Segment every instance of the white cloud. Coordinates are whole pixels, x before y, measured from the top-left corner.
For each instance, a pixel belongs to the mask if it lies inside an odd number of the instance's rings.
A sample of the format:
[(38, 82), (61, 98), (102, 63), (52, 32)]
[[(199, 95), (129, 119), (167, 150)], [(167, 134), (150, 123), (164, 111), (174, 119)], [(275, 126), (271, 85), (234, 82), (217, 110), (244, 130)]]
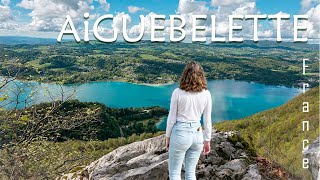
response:
[(83, 18), (84, 13), (94, 9), (94, 7), (89, 5), (88, 3), (82, 0), (78, 1), (79, 0), (70, 0), (66, 1), (62, 0), (22, 0), (17, 6), (28, 9), (32, 11), (28, 15), (32, 17), (32, 21), (26, 28), (30, 30), (41, 31), (60, 31), (63, 23), (64, 23), (66, 15), (70, 15), (73, 21), (76, 25), (80, 23)]
[[(110, 11), (110, 3), (106, 0), (21, 0), (18, 6), (32, 11), (28, 15), (32, 17), (32, 22), (26, 26), (13, 24), (11, 20), (13, 19), (12, 12), (9, 6), (11, 0), (1, 0), (0, 11), (0, 29), (12, 29), (16, 28), (33, 31), (60, 31), (66, 15), (70, 15), (77, 28), (83, 26), (76, 26), (83, 22), (83, 13), (94, 10), (92, 2), (98, 2), (105, 11)], [(187, 23), (185, 27), (187, 35), (191, 35), (192, 15), (200, 14), (207, 15), (207, 20), (199, 24), (206, 25), (206, 31), (204, 35), (211, 36), (211, 22), (210, 15), (216, 15), (216, 32), (217, 36), (228, 37), (228, 16), (232, 14), (244, 15), (249, 14), (262, 14), (257, 8), (255, 0), (211, 0), (211, 3), (200, 0), (180, 0), (177, 8), (176, 13), (181, 15), (185, 18)], [(309, 20), (303, 22), (309, 29), (301, 35), (311, 38), (319, 38), (320, 16), (320, 4), (314, 8), (316, 0), (301, 0), (302, 12), (308, 14)], [(258, 35), (260, 39), (267, 38), (275, 38), (276, 34), (276, 20), (259, 20)], [(122, 30), (122, 17), (127, 15), (129, 30), (129, 34), (139, 34), (140, 24), (132, 25), (132, 17), (124, 12), (116, 13), (112, 24), (112, 28), (117, 29), (121, 34)], [(234, 24), (243, 26), (243, 30), (235, 35), (240, 36), (246, 39), (253, 37), (253, 20), (244, 21), (236, 20)], [(282, 20), (281, 25), (281, 34), (283, 38), (293, 38), (293, 25), (292, 21), (293, 15), (290, 20)], [(145, 18), (145, 34), (150, 34), (151, 26), (150, 16), (155, 12), (150, 12)], [(142, 11), (148, 11), (144, 7), (128, 6), (128, 12), (132, 14)], [(169, 29), (169, 22), (168, 18), (163, 22), (156, 22), (160, 25), (164, 25), (166, 28), (163, 35), (168, 35)], [(107, 34), (112, 33), (112, 29), (101, 25), (99, 31)], [(90, 18), (95, 19), (100, 14), (91, 14)], [(282, 11), (277, 14), (285, 14)]]
[[(165, 27), (164, 31), (157, 31), (155, 32), (156, 36), (162, 35), (161, 36), (167, 35), (169, 31), (169, 27), (170, 23), (168, 19), (167, 19), (163, 21), (159, 20), (157, 20), (156, 19), (155, 24), (160, 26), (160, 25)], [(151, 34), (151, 16), (153, 15), (157, 15), (156, 13), (152, 12), (151, 12), (145, 16), (145, 29), (144, 34)], [(141, 23), (137, 24), (139, 25), (134, 25), (134, 26), (130, 28), (129, 33), (132, 34), (140, 34), (140, 25)]]
[[(307, 26), (307, 30), (305, 31), (301, 31), (301, 33), (297, 33), (299, 37), (307, 37), (310, 39), (319, 39), (320, 37), (319, 32), (320, 34), (320, 15), (319, 17), (320, 11), (320, 5), (315, 6), (317, 7), (313, 7), (306, 13), (308, 16), (308, 20), (303, 20), (298, 22), (299, 27), (301, 25)], [(285, 19), (287, 20), (281, 20), (281, 37), (285, 39), (293, 39), (294, 31), (293, 27), (294, 27), (293, 21), (291, 20)], [(262, 30), (264, 31), (258, 33), (259, 37), (269, 37), (276, 38), (277, 26), (277, 22), (274, 18), (274, 20), (269, 20), (268, 24), (270, 25), (269, 29), (263, 28), (266, 30)], [(279, 11), (276, 15), (288, 15), (290, 14), (286, 13)], [(293, 19), (293, 16), (290, 16), (291, 19)], [(258, 28), (261, 29), (261, 27)]]
[(271, 30), (263, 30), (265, 31), (260, 31), (258, 32), (258, 36), (261, 38), (269, 38), (274, 37), (274, 32)]
[[(254, 2), (245, 2), (241, 4), (232, 12), (232, 14), (237, 15), (252, 15), (261, 14), (259, 10), (256, 7), (256, 3)], [(250, 20), (244, 20), (240, 23), (238, 24), (242, 26), (242, 30), (239, 32), (233, 34), (239, 34), (239, 36), (243, 37), (246, 39), (253, 39), (253, 21), (252, 19)], [(260, 38), (260, 34), (263, 36), (270, 34), (270, 32), (269, 30), (265, 30), (266, 28), (262, 26), (261, 25), (261, 22), (257, 22), (260, 23), (260, 24), (257, 25), (259, 26), (258, 31), (259, 38)], [(235, 24), (237, 24), (236, 22)]]
[[(291, 21), (288, 19), (284, 19), (280, 21), (281, 35), (282, 38), (292, 38), (293, 40), (293, 26), (293, 21)], [(271, 26), (271, 30), (275, 33), (273, 33), (274, 37), (276, 37), (277, 29), (277, 20), (275, 19), (271, 19), (273, 20), (269, 20), (269, 25)], [(275, 14), (273, 15), (291, 15), (281, 11)], [(290, 16), (290, 18), (294, 18), (291, 16)]]
[(128, 9), (129, 13), (133, 13), (132, 14), (137, 12), (140, 11), (145, 11), (145, 8), (143, 7), (132, 6), (128, 6)]
[[(202, 1), (190, 0), (180, 0), (179, 5), (177, 9), (177, 13), (182, 15), (187, 18), (187, 22), (191, 23), (190, 15), (199, 14), (204, 14), (208, 15), (205, 34), (208, 36), (211, 36), (211, 21), (209, 15), (213, 14), (216, 15), (216, 32), (217, 36), (221, 36), (228, 37), (229, 26), (228, 21), (228, 16), (232, 14), (236, 15), (261, 14), (259, 10), (256, 6), (255, 0), (211, 0), (211, 6), (213, 7), (208, 7), (207, 3)], [(320, 4), (318, 6), (310, 9), (307, 14), (309, 15), (308, 31), (306, 32), (309, 38), (319, 38), (320, 16)], [(258, 36), (260, 40), (265, 39), (276, 38), (277, 22), (276, 20), (258, 20)], [(242, 37), (246, 40), (253, 39), (253, 20), (236, 20), (233, 24), (242, 26), (242, 30), (238, 32), (234, 32), (234, 36)], [(281, 34), (282, 38), (293, 39), (293, 20), (281, 20)], [(186, 25), (187, 31), (190, 36), (190, 26)], [(276, 14), (286, 14), (288, 13), (280, 12)], [(311, 5), (314, 0), (312, 0)]]
[(177, 12), (175, 13), (182, 15), (186, 21), (185, 29), (186, 31), (186, 35), (189, 36), (191, 35), (192, 23), (192, 15), (207, 15), (207, 19), (205, 20), (199, 20), (197, 21), (197, 25), (207, 26), (206, 27), (207, 32), (200, 32), (197, 34), (201, 35), (208, 34), (211, 29), (211, 20), (210, 15), (215, 14), (216, 14), (215, 10), (209, 8), (211, 7), (207, 6), (208, 3), (203, 1), (189, 0), (180, 0), (178, 5)]
[(104, 7), (104, 8), (107, 13), (110, 9), (110, 3), (109, 3), (105, 0), (99, 0), (100, 5)]
[(314, 6), (317, 2), (317, 0), (301, 0), (301, 4), (300, 2), (301, 6), (303, 12), (304, 10), (304, 12), (309, 9), (310, 9), (310, 7)]
[(209, 7), (206, 6), (207, 3), (202, 1), (188, 0), (180, 0), (178, 6), (177, 13), (180, 14), (190, 14), (188, 13), (197, 14), (208, 14), (210, 12)]
[[(212, 27), (211, 24), (211, 20), (210, 15), (216, 15), (216, 28), (215, 26), (217, 36), (227, 36), (229, 30), (228, 25), (229, 27), (228, 16), (232, 14), (242, 15), (251, 14), (260, 14), (259, 10), (256, 8), (256, 4), (254, 0), (212, 0), (211, 3), (212, 8), (208, 6), (208, 3), (202, 1), (188, 0), (180, 0), (178, 8), (176, 13), (183, 15), (187, 22), (186, 27), (187, 31), (187, 35), (190, 35), (191, 31), (192, 23), (191, 25), (192, 19), (192, 15), (201, 14), (207, 15), (207, 19), (206, 22), (201, 24), (206, 26), (206, 31), (204, 34), (207, 36), (211, 36)], [(234, 23), (243, 26), (243, 30), (238, 33), (234, 33), (243, 36), (252, 36), (253, 30), (253, 21), (238, 21)]]
[(211, 5), (214, 6), (238, 6), (238, 5), (249, 1), (250, 0), (211, 0)]
[(12, 19), (12, 17), (11, 10), (9, 6), (1, 6), (0, 4), (0, 13), (1, 11), (0, 16), (0, 22), (5, 22), (11, 19)]
[(2, 31), (6, 31), (10, 30), (10, 31), (19, 29), (20, 27), (20, 25), (16, 24), (14, 21), (14, 16), (13, 16), (11, 8), (8, 5), (10, 4), (10, 0), (2, 0), (1, 3), (5, 5), (1, 6), (3, 5), (0, 5), (0, 30)]
[(112, 28), (118, 30), (118, 32), (122, 32), (122, 28), (123, 22), (122, 24), (122, 19), (125, 15), (127, 18), (127, 24), (130, 24), (132, 20), (131, 21), (131, 17), (127, 14), (123, 12), (119, 13), (117, 13), (114, 17), (113, 19)]
[(8, 6), (10, 4), (10, 0), (1, 0), (1, 2), (4, 6)]
[(312, 7), (306, 14), (308, 15), (308, 21), (304, 21), (304, 23), (301, 23), (307, 26), (307, 31), (302, 35), (309, 37), (307, 38), (320, 39), (320, 15), (319, 17), (320, 11), (320, 5), (319, 3), (316, 7)]
[[(185, 27), (188, 36), (191, 36), (192, 15), (201, 14), (207, 15), (207, 19), (205, 23), (200, 23), (206, 26), (206, 32), (197, 34), (202, 35), (211, 36), (211, 29), (212, 31), (210, 15), (216, 15), (216, 35), (221, 36), (228, 37), (229, 25), (228, 16), (232, 14), (243, 15), (253, 14), (251, 15), (260, 14), (262, 13), (257, 9), (255, 0), (250, 0), (220, 1), (216, 0), (211, 2), (211, 5), (215, 5), (217, 7), (209, 7), (208, 3), (202, 1), (190, 0), (180, 0), (176, 13), (181, 15), (185, 18), (187, 23)], [(258, 35), (260, 40), (265, 39), (275, 38), (276, 34), (276, 20), (258, 20)], [(234, 36), (242, 37), (246, 40), (253, 39), (253, 20), (236, 20), (233, 24), (242, 26), (242, 30), (238, 32), (234, 32)], [(281, 34), (282, 38), (293, 38), (293, 25), (292, 21), (288, 20), (281, 20)], [(150, 28), (150, 14), (156, 14), (152, 12), (146, 16), (145, 29), (146, 34), (150, 33), (149, 26)], [(315, 15), (318, 9), (315, 8), (314, 10), (310, 10), (309, 14), (314, 14), (313, 19), (313, 24), (309, 26), (314, 27), (316, 22), (319, 22), (319, 17)], [(133, 26), (130, 30), (130, 34), (138, 34), (140, 25), (141, 24)], [(168, 19), (161, 25), (165, 25), (165, 27), (169, 27), (169, 21)], [(168, 28), (166, 28), (164, 33), (168, 35)], [(316, 34), (315, 31), (310, 31), (311, 34)], [(285, 14), (287, 13), (280, 12), (276, 14)]]
[(256, 3), (254, 2), (247, 2), (242, 4), (241, 3), (240, 7), (238, 7), (234, 12), (233, 10), (232, 14), (241, 15), (247, 15), (251, 14), (249, 15), (257, 14), (258, 12), (258, 10), (256, 8)]
[[(117, 12), (115, 16), (113, 18), (112, 25), (111, 23), (111, 28), (107, 26), (100, 24), (98, 28), (98, 31), (101, 36), (109, 36), (113, 34), (115, 29), (118, 33), (118, 35), (121, 35), (123, 28), (122, 18), (125, 16), (127, 17), (127, 22), (129, 25), (132, 21), (131, 16), (127, 14), (124, 12)], [(92, 32), (92, 30), (90, 30), (88, 31)]]
[(10, 30), (16, 30), (20, 29), (20, 26), (17, 24), (12, 23), (8, 22), (4, 22), (0, 23), (0, 30), (7, 30), (5, 31)]

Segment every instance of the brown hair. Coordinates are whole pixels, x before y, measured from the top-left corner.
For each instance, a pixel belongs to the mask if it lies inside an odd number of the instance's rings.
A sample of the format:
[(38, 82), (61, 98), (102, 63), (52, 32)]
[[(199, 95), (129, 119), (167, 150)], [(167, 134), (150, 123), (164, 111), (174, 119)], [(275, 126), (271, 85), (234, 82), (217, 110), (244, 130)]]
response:
[(207, 84), (203, 68), (202, 67), (200, 64), (194, 61), (190, 61), (192, 62), (187, 63), (181, 77), (180, 82), (180, 89), (190, 92), (200, 92), (204, 90), (202, 89), (207, 89)]

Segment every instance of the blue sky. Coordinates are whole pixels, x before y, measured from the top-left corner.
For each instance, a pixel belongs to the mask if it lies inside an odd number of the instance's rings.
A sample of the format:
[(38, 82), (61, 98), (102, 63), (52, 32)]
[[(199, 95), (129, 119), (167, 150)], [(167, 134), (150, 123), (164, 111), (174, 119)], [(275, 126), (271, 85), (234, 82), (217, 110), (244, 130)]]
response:
[[(145, 11), (140, 11), (134, 14), (135, 16), (148, 14), (148, 12), (154, 12), (158, 14), (163, 14), (167, 15), (174, 14), (177, 9), (179, 2), (178, 0), (119, 0), (109, 0), (106, 2), (110, 3), (110, 8), (107, 13), (115, 14), (117, 12), (124, 12), (128, 13), (128, 6), (142, 7), (146, 9)], [(257, 8), (264, 14), (275, 14), (280, 11), (285, 12), (292, 15), (300, 13), (301, 5), (300, 0), (257, 0), (256, 3)], [(16, 5), (22, 1), (20, 0), (11, 0), (10, 5), (9, 5), (13, 11), (16, 11), (15, 14), (21, 14), (19, 20), (25, 22), (31, 21), (32, 17), (27, 14), (33, 11), (26, 9), (22, 8)], [(94, 12), (103, 14), (107, 12), (103, 9), (100, 5), (98, 1), (93, 1), (93, 4), (96, 10)], [(209, 0), (204, 1), (209, 5), (211, 1)]]
[[(110, 9), (109, 13), (122, 12), (128, 12), (128, 6), (132, 6), (143, 7), (153, 12), (160, 14), (165, 14), (167, 15), (174, 14), (178, 6), (179, 1), (177, 0), (119, 0), (107, 0), (110, 4)], [(256, 3), (257, 8), (261, 10), (262, 13), (270, 14), (274, 14), (280, 11), (285, 12), (289, 14), (298, 14), (301, 8), (301, 0), (257, 0)], [(20, 11), (26, 18), (32, 18), (26, 15), (32, 11), (16, 6), (22, 0), (11, 0), (10, 7), (14, 10)], [(98, 1), (92, 2), (97, 9), (100, 5)], [(104, 13), (104, 10), (100, 9), (100, 13)], [(206, 0), (207, 3), (210, 4), (210, 0)], [(146, 14), (144, 13), (138, 13), (141, 14)]]
[[(253, 13), (254, 14), (269, 14), (286, 13), (292, 16), (296, 14), (307, 14), (312, 17), (309, 21), (310, 32), (307, 33), (310, 38), (317, 38), (319, 30), (319, 18), (315, 17), (320, 14), (320, 7), (317, 0), (201, 0), (115, 0), (20, 0), (0, 0), (0, 35), (38, 36), (43, 37), (55, 37), (61, 28), (66, 15), (71, 15), (76, 25), (81, 25), (83, 21), (82, 17), (84, 12), (88, 12), (93, 16), (89, 18), (91, 24), (100, 16), (104, 14), (113, 14), (120, 19), (123, 15), (127, 15), (131, 17), (131, 27), (139, 24), (139, 15), (143, 15), (147, 17), (150, 13), (168, 15), (179, 14), (187, 16), (191, 14), (204, 14), (208, 15), (215, 14), (223, 20), (226, 20), (227, 15), (240, 13), (241, 14)], [(261, 22), (262, 29), (260, 33), (262, 37), (271, 38), (276, 34), (270, 30), (273, 26), (272, 22)], [(112, 27), (117, 26), (117, 23), (106, 25), (102, 31), (107, 31)], [(283, 26), (291, 26), (293, 17), (287, 22)], [(225, 33), (226, 29), (222, 25), (218, 32)], [(291, 33), (291, 29), (286, 29), (288, 37)], [(79, 30), (84, 29), (79, 26)], [(285, 30), (283, 35), (286, 36)], [(249, 31), (244, 33), (250, 33)]]

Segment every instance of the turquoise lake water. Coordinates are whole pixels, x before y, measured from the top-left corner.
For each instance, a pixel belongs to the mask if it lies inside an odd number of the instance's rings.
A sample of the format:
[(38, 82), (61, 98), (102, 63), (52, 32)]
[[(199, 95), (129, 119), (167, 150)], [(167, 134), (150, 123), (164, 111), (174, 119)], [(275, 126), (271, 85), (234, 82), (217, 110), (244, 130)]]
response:
[[(228, 80), (210, 80), (208, 83), (208, 88), (212, 95), (213, 102), (212, 117), (212, 121), (216, 122), (224, 120), (231, 120), (246, 117), (255, 113), (279, 106), (285, 103), (294, 97), (302, 93), (302, 89), (293, 88), (289, 88), (281, 86), (273, 86), (256, 83), (251, 83), (242, 81)], [(128, 107), (136, 107), (159, 106), (166, 108), (169, 108), (171, 93), (179, 85), (175, 84), (159, 86), (152, 86), (135, 84), (123, 82), (91, 82), (93, 83), (88, 83), (72, 85), (66, 85), (62, 86), (63, 91), (68, 94), (75, 90), (73, 98), (88, 102), (99, 102), (111, 107), (119, 108)], [(60, 88), (58, 85), (33, 82), (18, 82), (19, 86), (25, 91), (21, 97), (21, 99), (26, 98), (31, 93), (35, 91), (33, 103), (37, 103), (45, 101), (50, 101), (49, 94), (50, 94), (56, 99), (60, 98), (59, 93)], [(165, 129), (166, 117), (158, 125), (158, 129)], [(23, 108), (23, 103), (18, 106)]]

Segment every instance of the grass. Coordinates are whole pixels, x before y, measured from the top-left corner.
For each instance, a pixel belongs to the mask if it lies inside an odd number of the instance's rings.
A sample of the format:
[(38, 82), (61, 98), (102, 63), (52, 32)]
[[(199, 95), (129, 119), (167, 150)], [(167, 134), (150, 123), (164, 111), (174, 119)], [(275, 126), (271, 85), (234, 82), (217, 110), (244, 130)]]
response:
[(39, 63), (40, 59), (38, 59), (31, 61), (27, 62), (27, 64), (35, 68), (42, 68), (46, 67), (50, 65), (50, 63), (41, 64), (41, 66)]
[[(240, 120), (226, 121), (214, 124), (218, 130), (225, 131), (235, 130), (240, 132), (242, 137), (254, 147), (259, 155), (266, 157), (280, 164), (291, 172), (304, 179), (309, 177), (310, 179), (308, 170), (302, 168), (302, 140), (307, 139), (312, 143), (319, 135), (319, 86), (309, 90), (304, 94), (299, 95), (287, 103), (279, 107), (264, 111)], [(302, 132), (302, 121), (309, 120), (310, 126), (310, 131), (306, 132)], [(310, 111), (307, 113), (302, 111), (302, 102), (309, 102)]]
[(178, 58), (178, 56), (170, 52), (165, 52), (162, 54), (173, 57), (174, 58)]
[(157, 57), (149, 54), (141, 54), (140, 57), (147, 60), (158, 60), (161, 59)]
[[(20, 164), (18, 168), (24, 172), (18, 179), (54, 179), (59, 176), (63, 173), (74, 172), (80, 170), (83, 166), (87, 165), (105, 155), (115, 149), (121, 146), (134, 142), (161, 135), (164, 132), (158, 132), (153, 134), (151, 133), (145, 133), (138, 135), (134, 134), (126, 138), (122, 137), (109, 139), (104, 141), (91, 141), (69, 140), (64, 142), (60, 142), (38, 141), (29, 144), (27, 148), (19, 149), (25, 154), (19, 159), (23, 162), (18, 161), (15, 163)], [(0, 160), (8, 160), (5, 158), (10, 157), (5, 150), (0, 150)], [(1, 176), (1, 171), (0, 173), (0, 179), (6, 179), (6, 176)]]

